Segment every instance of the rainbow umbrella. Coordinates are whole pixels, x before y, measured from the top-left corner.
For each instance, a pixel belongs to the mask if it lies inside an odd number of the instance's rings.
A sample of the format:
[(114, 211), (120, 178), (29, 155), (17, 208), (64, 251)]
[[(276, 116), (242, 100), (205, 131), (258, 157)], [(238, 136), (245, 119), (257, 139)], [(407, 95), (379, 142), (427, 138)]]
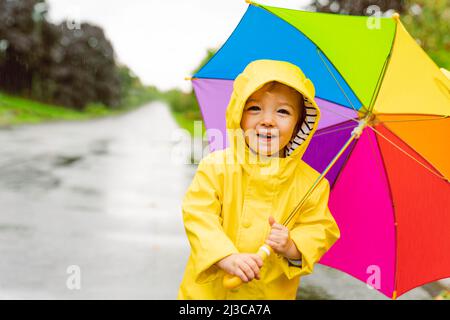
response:
[[(360, 17), (307, 12), (251, 3), (235, 30), (221, 48), (191, 79), (202, 113), (206, 128), (222, 132), (224, 140), (208, 135), (211, 151), (226, 147), (225, 111), (232, 91), (233, 81), (249, 62), (258, 59), (271, 59), (288, 61), (299, 66), (315, 85), (317, 100), (322, 114), (318, 129), (303, 159), (319, 172), (325, 172), (331, 187), (329, 206), (341, 230), (341, 237), (319, 263), (347, 273), (371, 285), (387, 296), (393, 299), (418, 286), (450, 276), (450, 107), (449, 80), (410, 36), (395, 13), (392, 18)], [(358, 139), (348, 139), (356, 126), (363, 129)], [(341, 155), (329, 170), (324, 170), (337, 154)], [(364, 120), (365, 126), (359, 126)]]

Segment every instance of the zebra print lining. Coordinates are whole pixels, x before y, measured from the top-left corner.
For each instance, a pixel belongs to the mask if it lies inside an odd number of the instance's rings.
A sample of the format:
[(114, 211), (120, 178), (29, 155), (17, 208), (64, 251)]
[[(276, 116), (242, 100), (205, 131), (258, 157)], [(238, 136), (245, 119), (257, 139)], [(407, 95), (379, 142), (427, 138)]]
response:
[(285, 156), (289, 156), (292, 152), (306, 140), (311, 132), (313, 126), (317, 119), (317, 111), (314, 107), (312, 103), (308, 98), (304, 96), (304, 103), (306, 111), (306, 116), (297, 134), (291, 140), (286, 147)]

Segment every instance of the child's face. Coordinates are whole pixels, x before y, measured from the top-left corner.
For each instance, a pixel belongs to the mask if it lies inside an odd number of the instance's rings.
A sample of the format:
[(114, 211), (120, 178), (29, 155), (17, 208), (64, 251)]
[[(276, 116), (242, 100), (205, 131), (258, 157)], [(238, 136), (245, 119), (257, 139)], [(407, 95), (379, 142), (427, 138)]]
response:
[(300, 93), (288, 86), (277, 82), (272, 82), (266, 84), (261, 88), (253, 93), (247, 100), (245, 104), (241, 121), (241, 127), (244, 131), (246, 144), (256, 153), (268, 156), (284, 156), (284, 149), (289, 142), (292, 136), (303, 107), (303, 99)]

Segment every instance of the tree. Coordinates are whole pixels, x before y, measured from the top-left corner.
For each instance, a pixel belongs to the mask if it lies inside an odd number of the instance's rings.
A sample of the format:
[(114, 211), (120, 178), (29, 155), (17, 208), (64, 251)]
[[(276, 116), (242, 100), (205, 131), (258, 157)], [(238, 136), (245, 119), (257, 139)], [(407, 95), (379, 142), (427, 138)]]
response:
[(82, 109), (88, 102), (98, 102), (113, 107), (119, 106), (121, 95), (121, 85), (118, 70), (116, 66), (113, 47), (110, 42), (106, 39), (102, 29), (87, 23), (80, 24), (79, 28), (71, 29), (69, 23), (63, 22), (54, 30), (58, 30), (58, 36), (50, 50), (46, 62), (42, 65), (44, 69), (40, 74), (44, 76), (39, 81), (42, 87), (39, 92), (48, 92), (52, 99), (56, 103)]
[(404, 12), (405, 8), (405, 0), (330, 0), (314, 0), (311, 4), (312, 9), (319, 12), (336, 13), (342, 14), (357, 15), (368, 15), (372, 14), (366, 10), (372, 6), (377, 6), (381, 12), (385, 12), (389, 10), (393, 10), (400, 13)]
[(29, 96), (39, 100), (82, 109), (89, 103), (101, 103), (111, 107), (116, 107), (120, 104), (122, 92), (118, 68), (115, 61), (115, 55), (112, 45), (106, 38), (102, 29), (96, 26), (84, 23), (77, 26), (64, 21), (59, 25), (50, 24), (46, 19), (47, 6), (44, 0), (0, 0), (0, 89), (17, 94)]
[(46, 5), (44, 1), (28, 0), (14, 1), (0, 0), (0, 86), (6, 90), (14, 93), (25, 94), (31, 94), (32, 76), (38, 66), (45, 52), (45, 48), (41, 45), (42, 41), (42, 33), (38, 31), (45, 22)]

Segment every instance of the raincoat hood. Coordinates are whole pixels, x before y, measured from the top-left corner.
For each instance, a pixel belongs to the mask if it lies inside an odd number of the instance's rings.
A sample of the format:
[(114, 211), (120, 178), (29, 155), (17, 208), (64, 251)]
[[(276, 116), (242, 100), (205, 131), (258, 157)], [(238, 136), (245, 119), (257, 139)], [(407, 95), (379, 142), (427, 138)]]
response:
[[(280, 174), (280, 171), (290, 171), (290, 167), (295, 167), (301, 159), (307, 148), (313, 135), (317, 129), (320, 116), (320, 111), (314, 99), (315, 91), (313, 83), (305, 76), (300, 68), (293, 64), (288, 62), (275, 60), (255, 60), (247, 65), (243, 72), (234, 80), (233, 91), (226, 112), (226, 119), (227, 135), (229, 139), (229, 145), (234, 151), (240, 163), (248, 170), (255, 166), (266, 166), (273, 167), (272, 173)], [(299, 131), (293, 137), (286, 147), (285, 158), (271, 157), (262, 159), (249, 150), (240, 124), (245, 104), (250, 95), (272, 80), (286, 85), (298, 91), (303, 96), (306, 115), (304, 120), (300, 127)]]

